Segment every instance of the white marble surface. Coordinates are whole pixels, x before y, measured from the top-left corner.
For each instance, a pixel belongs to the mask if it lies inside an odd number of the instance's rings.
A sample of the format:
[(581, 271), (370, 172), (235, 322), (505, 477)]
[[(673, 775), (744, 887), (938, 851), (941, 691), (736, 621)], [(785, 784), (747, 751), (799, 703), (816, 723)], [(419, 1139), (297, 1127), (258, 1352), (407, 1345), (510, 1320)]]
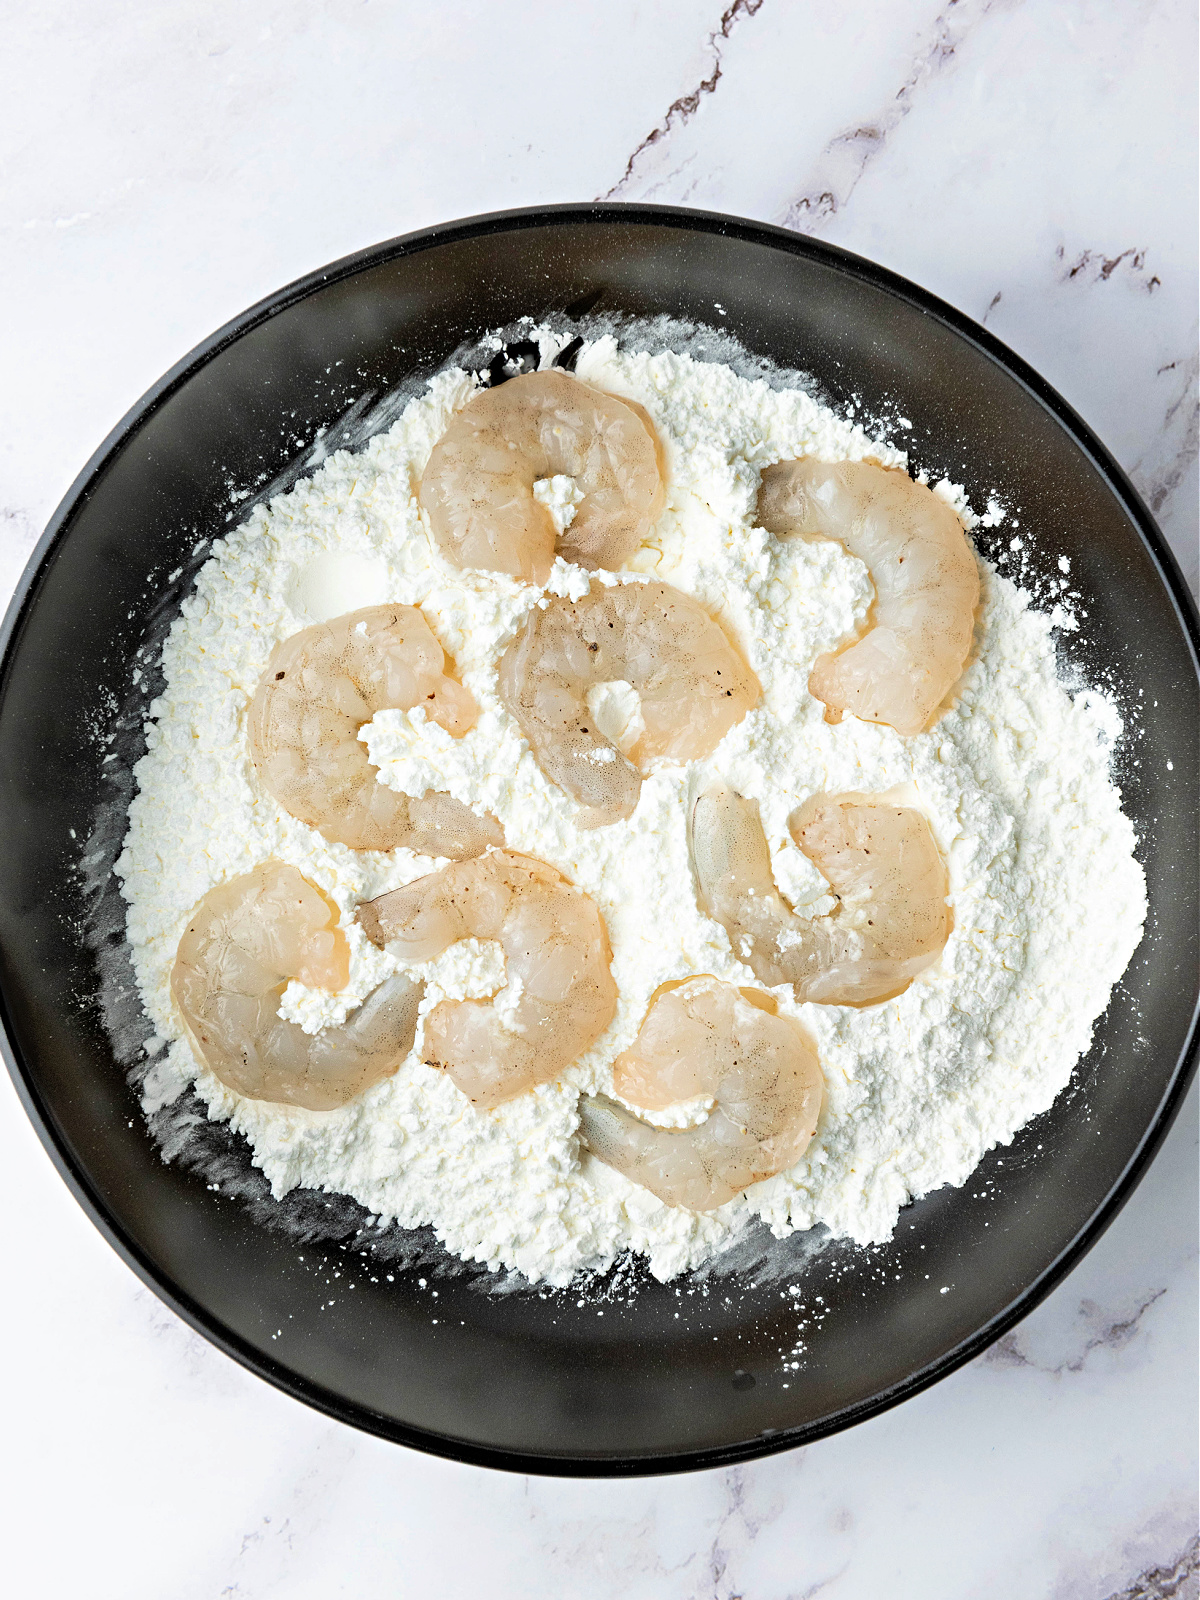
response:
[[(414, 4), (409, 0), (129, 0), (117, 6), (43, 0), (5, 8), (0, 177), (0, 600), (70, 479), (117, 417), (180, 354), (245, 305), (320, 263), (409, 228), (503, 206), (613, 195), (713, 207), (809, 230), (900, 270), (986, 323), (1046, 375), (1096, 428), (1152, 503), (1193, 585), (1197, 569), (1195, 6), (1177, 0), (736, 0), (721, 16), (719, 0)], [(0, 1092), (0, 1184), (11, 1217), (1, 1342), (6, 1368), (4, 1586), (10, 1593), (134, 1600), (392, 1595), (829, 1600), (1163, 1600), (1196, 1595), (1196, 1092), (1146, 1181), (1108, 1235), (1040, 1310), (984, 1358), (903, 1407), (837, 1438), (736, 1471), (619, 1484), (512, 1478), (433, 1461), (331, 1424), (260, 1383), (187, 1331), (112, 1256), (57, 1180), (6, 1082)]]

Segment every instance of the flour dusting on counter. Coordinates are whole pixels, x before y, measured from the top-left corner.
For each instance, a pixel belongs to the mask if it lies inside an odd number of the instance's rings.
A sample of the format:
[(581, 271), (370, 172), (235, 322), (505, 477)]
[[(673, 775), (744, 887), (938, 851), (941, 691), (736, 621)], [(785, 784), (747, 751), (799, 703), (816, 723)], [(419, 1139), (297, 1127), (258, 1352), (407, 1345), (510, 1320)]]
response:
[[(666, 581), (698, 599), (737, 642), (762, 684), (762, 699), (702, 764), (656, 766), (629, 821), (587, 831), (575, 825), (576, 804), (544, 776), (496, 690), (496, 659), (546, 593), (576, 598), (616, 578), (556, 561), (545, 591), (494, 573), (454, 569), (432, 545), (415, 494), (428, 453), (477, 383), (471, 372), (444, 372), (360, 453), (339, 452), (216, 544), (164, 647), (165, 691), (153, 705), (119, 872), (137, 981), (156, 1035), (171, 1042), (146, 1079), (148, 1103), (163, 1104), (193, 1081), (210, 1112), (244, 1134), (277, 1196), (301, 1185), (352, 1195), (378, 1217), (432, 1227), (459, 1256), (558, 1284), (633, 1249), (664, 1279), (702, 1263), (759, 1214), (778, 1235), (819, 1224), (863, 1244), (887, 1239), (906, 1200), (967, 1177), (984, 1152), (1046, 1108), (1065, 1085), (1142, 933), (1145, 885), (1108, 765), (1121, 722), (1110, 699), (1063, 686), (1056, 672), (1053, 621), (985, 563), (976, 650), (949, 713), (914, 739), (850, 716), (835, 727), (806, 687), (814, 660), (861, 627), (873, 594), (864, 566), (831, 543), (773, 539), (753, 520), (762, 468), (798, 454), (904, 465), (905, 456), (795, 389), (778, 389), (685, 355), (630, 353), (603, 336), (579, 352), (578, 376), (647, 408), (665, 447), (667, 509), (621, 575)], [(337, 995), (290, 983), (281, 1010), (311, 1033), (340, 1020), (398, 966), (352, 920), (357, 904), (435, 869), (427, 856), (351, 851), (289, 816), (255, 783), (246, 752), (245, 711), (275, 643), (324, 616), (387, 601), (418, 605), (481, 706), (477, 725), (456, 740), (420, 712), (382, 711), (361, 733), (382, 782), (413, 796), (435, 787), (500, 820), (509, 846), (549, 862), (595, 900), (608, 924), (619, 1003), (612, 1025), (561, 1079), (489, 1111), (475, 1111), (446, 1075), (411, 1056), (396, 1073), (341, 1110), (319, 1113), (238, 1098), (196, 1060), (170, 997), (169, 976), (187, 916), (209, 889), (273, 856), (292, 864), (336, 902), (351, 950), (350, 985)], [(578, 1092), (611, 1091), (613, 1058), (630, 1045), (659, 984), (702, 972), (739, 985), (756, 981), (697, 903), (685, 836), (688, 801), (703, 770), (759, 802), (779, 888), (802, 913), (829, 909), (827, 884), (792, 842), (787, 817), (816, 792), (892, 794), (924, 810), (948, 864), (954, 925), (942, 958), (896, 999), (863, 1009), (794, 1004), (789, 987), (774, 990), (781, 1012), (798, 1017), (816, 1042), (827, 1085), (818, 1133), (798, 1165), (708, 1215), (670, 1208), (578, 1149)], [(499, 945), (470, 939), (410, 970), (427, 981), (422, 1017), (441, 999), (491, 996), (505, 979)], [(617, 681), (588, 702), (606, 735), (619, 745), (636, 735), (637, 695)], [(536, 490), (561, 530), (579, 500), (571, 480), (554, 478)], [(959, 490), (938, 484), (971, 528), (975, 521)], [(657, 1121), (694, 1120), (706, 1107), (683, 1106)]]

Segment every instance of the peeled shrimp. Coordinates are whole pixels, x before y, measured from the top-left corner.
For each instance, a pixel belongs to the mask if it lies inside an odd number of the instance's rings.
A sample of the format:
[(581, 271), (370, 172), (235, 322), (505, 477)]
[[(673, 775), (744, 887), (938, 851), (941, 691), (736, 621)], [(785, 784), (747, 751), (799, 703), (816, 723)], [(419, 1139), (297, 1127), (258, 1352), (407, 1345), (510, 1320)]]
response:
[(420, 853), (457, 859), (471, 857), (504, 839), (498, 823), (492, 816), (480, 816), (451, 795), (429, 790), (418, 800), (380, 784), (357, 732), (379, 709), (426, 707), (429, 718), (457, 737), (475, 723), (478, 708), (470, 691), (447, 674), (449, 660), (417, 607), (389, 604), (363, 609), (303, 630), (280, 643), (273, 652), (249, 709), (248, 734), (251, 759), (264, 787), (288, 812), (315, 827), (326, 839), (358, 849), (387, 851), (401, 844)]
[(584, 1097), (580, 1104), (580, 1137), (591, 1153), (670, 1205), (711, 1211), (753, 1184), (793, 1166), (815, 1133), (823, 1096), (823, 1078), (813, 1045), (798, 1023), (775, 1014), (771, 997), (703, 977), (661, 992), (653, 999), (633, 1047), (614, 1063), (614, 1091), (628, 1101), (651, 1110), (700, 1094), (715, 1096), (717, 1103), (705, 1121), (690, 1129), (652, 1127), (606, 1095)]
[[(661, 756), (682, 762), (705, 757), (758, 700), (761, 691), (757, 679), (704, 608), (689, 596), (662, 583), (630, 583), (594, 589), (580, 600), (556, 599), (530, 612), (525, 628), (499, 660), (499, 692), (523, 731), (542, 770), (585, 808), (578, 825), (597, 828), (631, 815), (637, 804), (645, 762)], [(590, 687), (615, 680), (629, 682), (640, 694), (644, 729), (626, 756), (601, 734), (586, 701)]]
[[(556, 553), (588, 569), (619, 567), (637, 548), (662, 509), (664, 496), (657, 435), (642, 407), (597, 390), (567, 373), (550, 370), (523, 375), (479, 394), (455, 417), (430, 456), (418, 492), (439, 548), (455, 565), (503, 572), (541, 585), (546, 582)], [(568, 529), (559, 537), (549, 511), (533, 497), (534, 482), (560, 474), (572, 476), (584, 496)]]
[(690, 844), (702, 907), (727, 929), (733, 950), (766, 985), (793, 984), (797, 1001), (864, 1006), (897, 996), (940, 955), (950, 931), (947, 872), (926, 819), (920, 812), (852, 793), (816, 797), (789, 818), (791, 837), (828, 880), (840, 903), (827, 917), (807, 918), (796, 914), (775, 887), (768, 847), (755, 803), (716, 782), (698, 796), (691, 815)]
[(332, 904), (293, 867), (273, 859), (214, 889), (196, 906), (180, 943), (171, 978), (171, 990), (199, 1055), (226, 1087), (251, 1098), (323, 1110), (339, 1107), (394, 1071), (412, 1048), (423, 985), (401, 975), (386, 980), (339, 1026), (328, 1026), (313, 1036), (278, 1015), (279, 1000), (289, 979), (336, 992), (344, 988), (349, 976), (349, 949)]
[(868, 566), (876, 592), (868, 631), (856, 641), (818, 659), (808, 680), (811, 693), (827, 705), (826, 720), (836, 723), (847, 710), (863, 720), (887, 723), (906, 736), (919, 733), (960, 678), (970, 649), (979, 591), (978, 566), (959, 517), (942, 499), (903, 472), (867, 462), (824, 463), (807, 458), (774, 464), (764, 471), (758, 501), (759, 525), (779, 537), (801, 536), (836, 540)]
[[(500, 851), (444, 869), (359, 906), (358, 919), (370, 939), (413, 962), (431, 959), (466, 937), (499, 940), (506, 958), (506, 986), (492, 1000), (441, 1001), (425, 1019), (424, 1060), (445, 1070), (461, 1091), (478, 1107), (492, 1107), (554, 1078), (603, 1033), (615, 1012), (617, 992), (610, 970), (611, 949), (597, 906), (548, 865), (522, 854)], [(495, 1001), (507, 999), (503, 1019)]]

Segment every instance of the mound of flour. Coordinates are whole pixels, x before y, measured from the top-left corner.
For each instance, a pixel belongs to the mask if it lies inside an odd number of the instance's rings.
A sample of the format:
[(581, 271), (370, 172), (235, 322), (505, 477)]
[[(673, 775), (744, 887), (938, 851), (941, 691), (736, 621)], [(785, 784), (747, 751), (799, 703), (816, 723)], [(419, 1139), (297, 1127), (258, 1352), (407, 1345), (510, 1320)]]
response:
[[(739, 642), (763, 686), (763, 699), (702, 766), (759, 801), (780, 888), (799, 909), (828, 910), (824, 882), (789, 840), (786, 817), (814, 791), (888, 792), (926, 811), (949, 865), (954, 926), (942, 960), (898, 998), (863, 1011), (778, 1002), (814, 1035), (828, 1085), (819, 1133), (800, 1164), (705, 1217), (671, 1209), (577, 1149), (577, 1092), (611, 1088), (611, 1061), (634, 1037), (656, 986), (695, 972), (753, 985), (756, 981), (696, 902), (686, 849), (685, 811), (701, 769), (663, 765), (646, 779), (635, 815), (607, 829), (578, 830), (572, 802), (545, 779), (496, 693), (496, 658), (544, 592), (494, 574), (455, 571), (432, 548), (414, 496), (428, 452), (477, 381), (465, 371), (444, 372), (360, 453), (339, 452), (216, 544), (164, 646), (165, 691), (153, 705), (118, 873), (128, 905), (127, 932), (144, 1006), (156, 1029), (146, 1108), (162, 1106), (192, 1081), (210, 1113), (243, 1133), (277, 1196), (299, 1185), (349, 1194), (382, 1218), (431, 1226), (459, 1256), (559, 1284), (632, 1248), (664, 1279), (703, 1262), (759, 1214), (778, 1235), (820, 1223), (863, 1244), (888, 1238), (907, 1199), (965, 1179), (984, 1152), (1051, 1104), (1068, 1079), (1142, 934), (1145, 884), (1108, 764), (1121, 724), (1112, 702), (1058, 681), (1051, 619), (1031, 609), (1028, 597), (985, 564), (978, 646), (955, 708), (915, 740), (851, 717), (832, 727), (805, 687), (813, 659), (861, 626), (873, 593), (864, 567), (832, 544), (776, 543), (753, 523), (762, 466), (801, 453), (903, 464), (904, 456), (795, 390), (779, 389), (685, 355), (627, 353), (603, 337), (581, 351), (578, 375), (645, 405), (664, 440), (669, 480), (667, 511), (628, 571), (668, 581), (700, 599)], [(382, 712), (362, 733), (381, 780), (412, 794), (439, 787), (500, 818), (510, 847), (547, 859), (596, 900), (607, 920), (620, 999), (614, 1023), (560, 1081), (482, 1113), (414, 1052), (393, 1076), (341, 1111), (318, 1113), (243, 1100), (225, 1089), (194, 1057), (169, 997), (169, 974), (188, 913), (213, 886), (273, 855), (293, 864), (337, 902), (351, 949), (351, 983), (339, 996), (290, 984), (282, 1010), (311, 1032), (340, 1019), (397, 966), (352, 923), (355, 905), (438, 866), (406, 850), (365, 854), (326, 842), (255, 787), (245, 748), (246, 709), (274, 643), (314, 621), (386, 600), (419, 604), (481, 706), (478, 725), (457, 741), (416, 713)], [(422, 1016), (440, 999), (492, 995), (505, 977), (499, 946), (470, 939), (414, 970), (427, 981)], [(638, 708), (618, 684), (594, 708), (611, 737)], [(548, 589), (573, 596), (610, 579), (557, 562)], [(578, 497), (558, 479), (538, 491), (563, 523)], [(971, 526), (975, 517), (953, 486), (938, 484)], [(677, 1107), (676, 1124), (703, 1112)]]

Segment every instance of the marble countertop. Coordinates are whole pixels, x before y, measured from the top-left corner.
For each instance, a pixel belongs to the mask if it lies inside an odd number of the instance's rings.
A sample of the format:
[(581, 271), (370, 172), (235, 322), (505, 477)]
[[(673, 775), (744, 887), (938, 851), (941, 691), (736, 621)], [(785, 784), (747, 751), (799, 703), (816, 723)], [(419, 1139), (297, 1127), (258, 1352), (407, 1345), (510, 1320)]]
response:
[[(85, 459), (126, 408), (180, 355), (243, 307), (321, 263), (414, 227), (501, 207), (612, 196), (722, 209), (814, 233), (893, 267), (982, 321), (1040, 370), (1098, 431), (1156, 512), (1191, 584), (1197, 583), (1196, 16), (1187, 0), (782, 0), (573, 1), (167, 0), (92, 8), (78, 0), (44, 0), (7, 13), (0, 235), (4, 330), (0, 354), (0, 601), (5, 601), (43, 524)], [(6, 1080), (0, 1090), (0, 1184), (13, 1217), (0, 1345), (8, 1372), (5, 1443), (9, 1592), (126, 1600), (325, 1600), (336, 1595), (587, 1597), (600, 1600), (1181, 1600), (1198, 1595), (1196, 1453), (1196, 1088), (1144, 1183), (1099, 1245), (1041, 1307), (980, 1359), (900, 1408), (834, 1438), (742, 1469), (619, 1483), (520, 1478), (439, 1462), (357, 1434), (278, 1394), (191, 1333), (130, 1274), (87, 1222), (53, 1171)]]

